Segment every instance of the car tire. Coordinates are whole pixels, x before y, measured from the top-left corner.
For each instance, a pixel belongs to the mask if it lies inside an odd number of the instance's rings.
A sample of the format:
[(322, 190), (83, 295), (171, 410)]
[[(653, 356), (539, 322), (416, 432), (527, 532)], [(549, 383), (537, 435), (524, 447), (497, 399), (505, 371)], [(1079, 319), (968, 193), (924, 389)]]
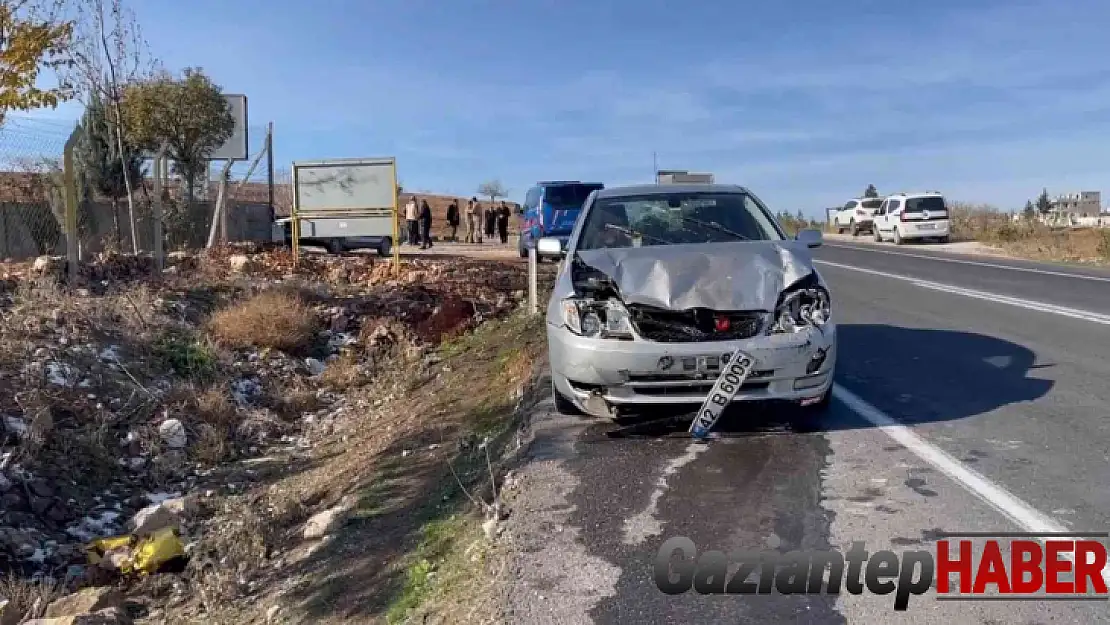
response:
[(387, 237), (382, 240), (377, 249), (379, 256), (384, 257), (388, 257), (392, 250), (392, 242), (391, 238)]
[(551, 386), (552, 394), (556, 413), (564, 415), (579, 416), (584, 414), (574, 403), (563, 395), (558, 389), (552, 379)]
[(525, 246), (523, 236), (522, 234), (518, 234), (518, 251), (520, 258), (524, 259), (528, 257), (528, 252)]
[(860, 230), (859, 226), (853, 219), (849, 225), (851, 236), (855, 237), (859, 236)]
[(877, 226), (873, 226), (872, 230), (873, 236), (873, 240), (877, 243), (881, 243), (883, 240), (879, 230)]
[(893, 228), (893, 241), (895, 245), (899, 246), (903, 244), (903, 240), (897, 227)]
[(344, 247), (342, 242), (337, 240), (330, 240), (325, 243), (325, 248), (328, 253), (334, 255), (339, 255), (344, 251)]
[(937, 242), (943, 244), (949, 243), (951, 237), (947, 236), (937, 237)]

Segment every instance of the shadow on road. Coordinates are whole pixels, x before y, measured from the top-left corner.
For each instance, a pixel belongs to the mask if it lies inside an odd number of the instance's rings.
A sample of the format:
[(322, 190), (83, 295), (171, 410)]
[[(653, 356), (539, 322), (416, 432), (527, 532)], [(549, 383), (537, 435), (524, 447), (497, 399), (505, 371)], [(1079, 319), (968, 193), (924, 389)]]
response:
[[(1051, 369), (1051, 363), (1036, 363), (1036, 354), (1023, 346), (997, 338), (969, 332), (872, 324), (846, 324), (838, 326), (838, 357), (836, 381), (887, 414), (908, 425), (962, 419), (986, 413), (1011, 404), (1036, 400), (1051, 391), (1053, 380), (1029, 376), (1034, 369)], [(721, 437), (763, 436), (791, 432), (797, 421), (797, 411), (787, 404), (740, 404), (731, 405), (713, 430)], [(612, 437), (680, 435), (686, 431), (697, 405), (680, 409), (645, 413), (620, 424), (594, 427), (593, 433)], [(815, 425), (823, 431), (874, 427), (834, 400), (834, 407)]]

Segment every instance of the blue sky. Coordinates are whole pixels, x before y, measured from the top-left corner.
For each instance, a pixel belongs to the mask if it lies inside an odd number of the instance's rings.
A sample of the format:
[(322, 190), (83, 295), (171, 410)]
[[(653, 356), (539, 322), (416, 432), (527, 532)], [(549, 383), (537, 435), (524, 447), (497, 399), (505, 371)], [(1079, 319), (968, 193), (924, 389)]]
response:
[[(401, 178), (408, 188), (471, 195), (482, 180), (500, 178), (517, 200), (536, 179), (597, 179), (610, 185), (651, 180), (653, 150), (660, 167), (712, 171), (720, 181), (745, 183), (774, 208), (818, 214), (821, 207), (841, 203), (873, 182), (882, 191), (941, 189), (954, 199), (1016, 208), (1046, 185), (1051, 192), (1105, 188), (1110, 159), (1110, 1), (1082, 0), (892, 2), (875, 0), (675, 3), (656, 0), (490, 0), (465, 3), (412, 0), (132, 1), (154, 51), (170, 69), (201, 65), (228, 92), (248, 93), (252, 126), (273, 120), (278, 167), (297, 159), (397, 155)], [(72, 106), (41, 114), (42, 118), (76, 117)]]

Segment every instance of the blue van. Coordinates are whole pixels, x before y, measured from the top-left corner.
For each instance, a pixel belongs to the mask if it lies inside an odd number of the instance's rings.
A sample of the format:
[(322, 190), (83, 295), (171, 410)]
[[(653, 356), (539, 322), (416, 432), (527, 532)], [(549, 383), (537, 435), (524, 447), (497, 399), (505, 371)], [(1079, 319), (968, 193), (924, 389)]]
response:
[(604, 189), (603, 183), (584, 183), (580, 181), (548, 181), (539, 182), (528, 191), (520, 212), (521, 224), (518, 240), (518, 250), (521, 257), (527, 257), (528, 251), (540, 237), (553, 237), (561, 239), (565, 245), (573, 229), (584, 202), (593, 191)]

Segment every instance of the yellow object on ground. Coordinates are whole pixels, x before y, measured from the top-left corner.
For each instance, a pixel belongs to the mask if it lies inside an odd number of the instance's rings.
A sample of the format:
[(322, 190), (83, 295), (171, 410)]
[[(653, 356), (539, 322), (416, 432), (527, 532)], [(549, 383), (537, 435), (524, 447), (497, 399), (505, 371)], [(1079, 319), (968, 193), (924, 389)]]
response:
[(87, 547), (89, 564), (99, 565), (107, 558), (112, 564), (108, 568), (114, 568), (124, 575), (133, 573), (150, 574), (156, 572), (164, 565), (170, 561), (185, 555), (184, 548), (176, 530), (172, 528), (164, 528), (141, 538), (134, 535), (124, 535), (94, 540)]

